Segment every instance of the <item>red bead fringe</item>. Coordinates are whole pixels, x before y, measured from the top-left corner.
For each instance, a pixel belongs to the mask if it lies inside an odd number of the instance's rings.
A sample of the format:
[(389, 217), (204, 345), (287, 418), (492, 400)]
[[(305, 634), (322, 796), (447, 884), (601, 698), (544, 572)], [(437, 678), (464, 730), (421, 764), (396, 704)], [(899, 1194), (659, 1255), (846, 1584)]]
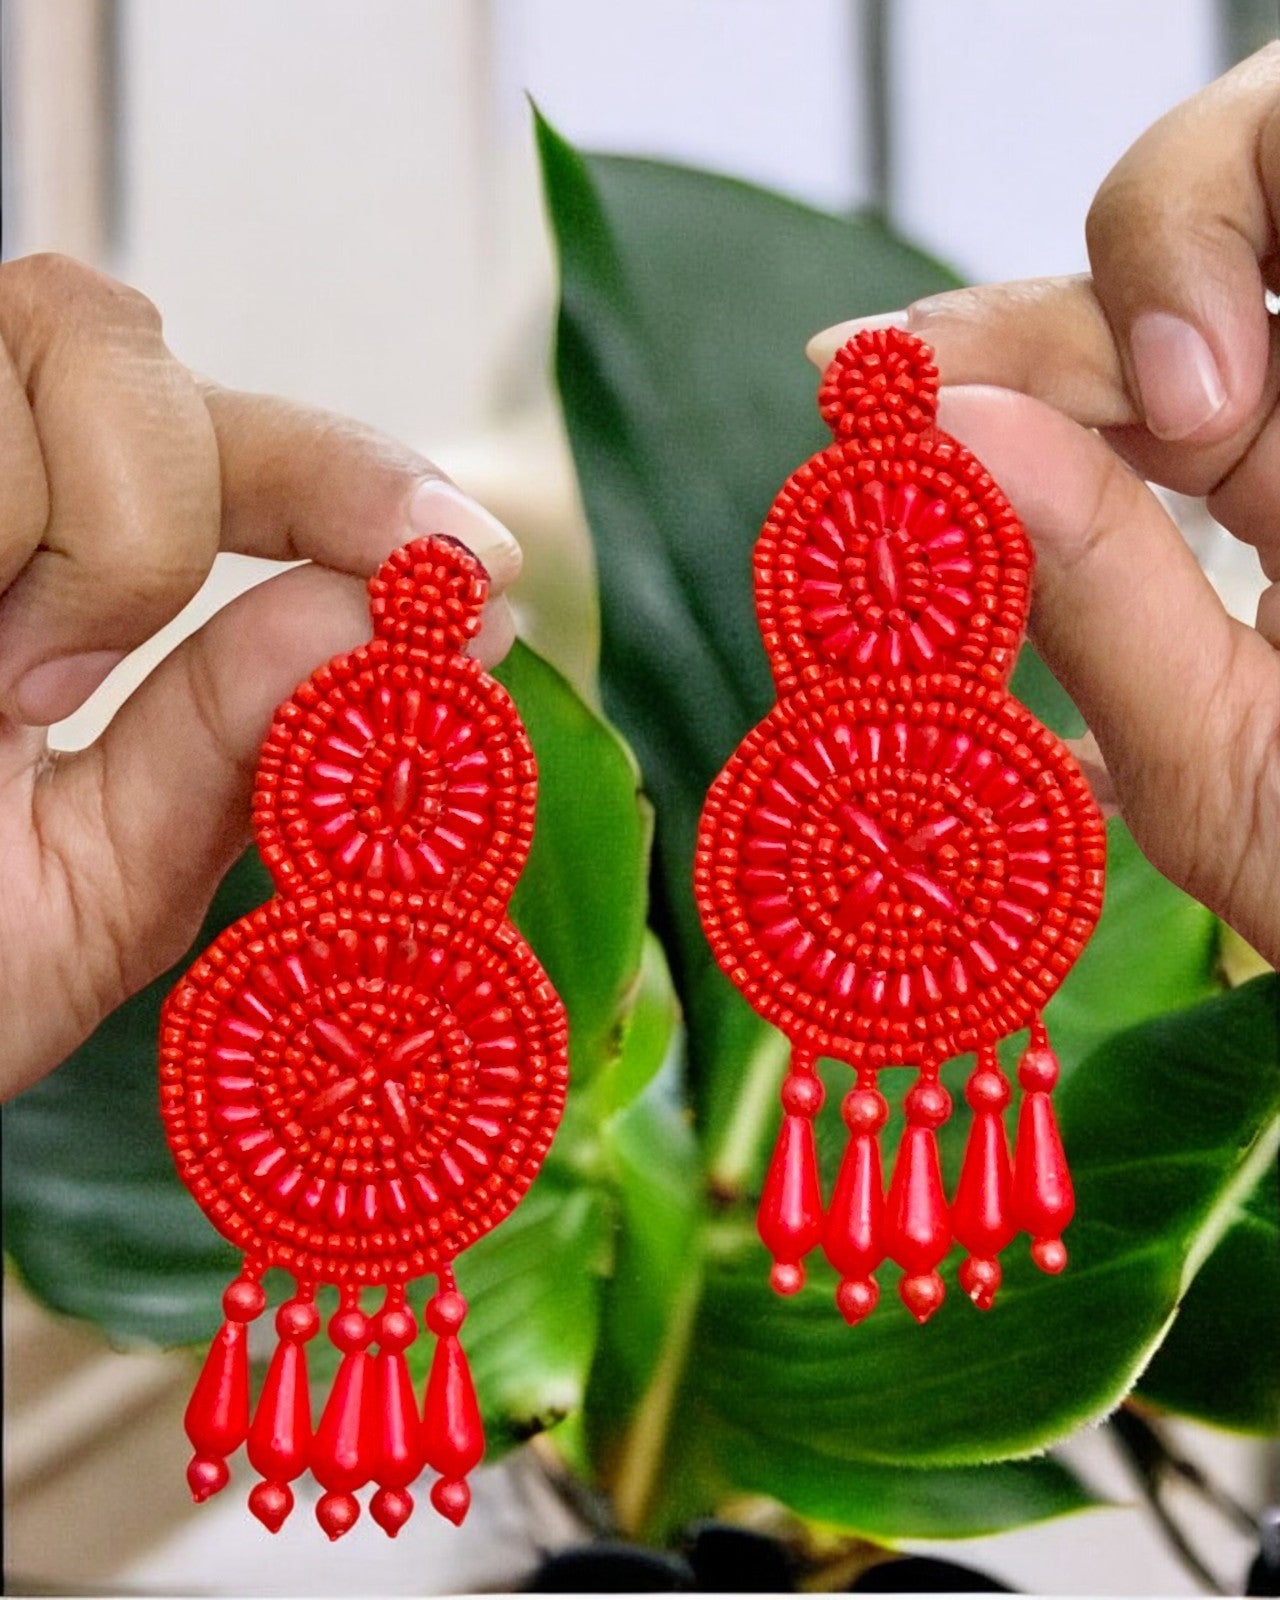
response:
[(782, 1088), (783, 1124), (766, 1175), (758, 1213), (759, 1234), (775, 1261), (770, 1282), (781, 1294), (795, 1293), (805, 1282), (803, 1259), (818, 1243), (841, 1277), (835, 1301), (849, 1325), (862, 1321), (878, 1303), (877, 1269), (887, 1257), (903, 1269), (898, 1293), (917, 1321), (923, 1323), (941, 1306), (946, 1290), (937, 1268), (955, 1243), (969, 1252), (958, 1273), (961, 1289), (980, 1310), (991, 1308), (1002, 1278), (998, 1257), (1019, 1231), (1032, 1236), (1031, 1258), (1042, 1271), (1056, 1274), (1064, 1269), (1068, 1255), (1060, 1237), (1075, 1210), (1072, 1185), (1051, 1101), (1059, 1066), (1038, 1020), (1018, 1072), (1024, 1092), (1012, 1162), (1003, 1118), (1012, 1094), (991, 1047), (984, 1048), (965, 1092), (973, 1117), (960, 1177), (950, 1206), (944, 1193), (936, 1131), (951, 1113), (950, 1097), (938, 1080), (936, 1066), (926, 1066), (905, 1100), (906, 1126), (885, 1193), (879, 1138), (889, 1110), (868, 1071), (846, 1098), (842, 1109), (850, 1135), (828, 1208), (824, 1213), (813, 1123), (824, 1096), (810, 1058), (797, 1056)]
[(356, 1290), (348, 1286), (327, 1331), (343, 1358), (314, 1433), (305, 1344), (320, 1328), (311, 1285), (299, 1283), (297, 1296), (280, 1307), (275, 1320), (279, 1340), (251, 1420), (247, 1326), (265, 1307), (265, 1294), (248, 1267), (223, 1298), (227, 1319), (213, 1342), (187, 1409), (184, 1425), (195, 1451), (187, 1473), (193, 1496), (200, 1502), (225, 1487), (229, 1479), (227, 1460), (247, 1439), (249, 1462), (260, 1477), (247, 1498), (252, 1513), (274, 1534), (295, 1506), (291, 1483), (308, 1470), (325, 1491), (316, 1505), (317, 1521), (332, 1540), (349, 1531), (360, 1515), (356, 1491), (374, 1482), (369, 1513), (391, 1538), (411, 1516), (415, 1501), (408, 1489), (428, 1463), (438, 1475), (430, 1494), (436, 1511), (459, 1525), (471, 1504), (467, 1475), (483, 1459), (484, 1431), (469, 1366), (458, 1336), (468, 1308), (447, 1270), (440, 1274), (440, 1290), (425, 1307), (425, 1323), (437, 1341), (422, 1411), (418, 1410), (405, 1353), (418, 1331), (401, 1285), (389, 1288), (381, 1312), (370, 1318), (360, 1308)]

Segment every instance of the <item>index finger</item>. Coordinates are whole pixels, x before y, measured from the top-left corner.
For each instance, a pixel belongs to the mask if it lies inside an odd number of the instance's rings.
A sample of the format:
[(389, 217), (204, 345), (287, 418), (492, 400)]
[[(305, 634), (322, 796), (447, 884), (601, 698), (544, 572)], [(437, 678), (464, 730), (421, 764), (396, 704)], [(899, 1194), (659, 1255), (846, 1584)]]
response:
[(905, 308), (878, 316), (841, 322), (814, 335), (806, 347), (807, 357), (823, 370), (844, 343), (867, 326), (899, 326), (919, 335), (933, 348), (943, 381), (949, 385), (981, 385), (1013, 390), (1043, 401), (1086, 427), (1103, 428), (1138, 423), (1141, 418), (1127, 387), (1122, 364), (1109, 324), (1089, 275), (1075, 275), (970, 287), (928, 297)]
[(231, 390), (201, 379), (201, 389), (217, 441), (222, 483), (221, 549), (280, 561), (311, 560), (333, 570), (359, 576), (371, 575), (393, 549), (417, 537), (442, 533), (465, 543), (486, 567), (494, 596), (502, 593), (519, 575), (522, 554), (515, 538), (501, 522), (417, 452), (360, 423), (274, 397)]
[[(1099, 189), (1085, 224), (1093, 275), (990, 286), (931, 297), (885, 318), (918, 333), (934, 347), (946, 382), (1011, 388), (1043, 400), (1087, 427), (1143, 429), (1147, 457), (1174, 462), (1167, 444), (1178, 443), (1176, 472), (1215, 481), (1195, 459), (1203, 451), (1220, 477), (1249, 448), (1268, 409), (1269, 338), (1264, 297), (1265, 280), (1279, 271), (1272, 199), (1280, 200), (1280, 47), (1263, 50), (1160, 119), (1121, 158)], [(814, 336), (807, 353), (822, 367), (861, 323), (843, 323)]]

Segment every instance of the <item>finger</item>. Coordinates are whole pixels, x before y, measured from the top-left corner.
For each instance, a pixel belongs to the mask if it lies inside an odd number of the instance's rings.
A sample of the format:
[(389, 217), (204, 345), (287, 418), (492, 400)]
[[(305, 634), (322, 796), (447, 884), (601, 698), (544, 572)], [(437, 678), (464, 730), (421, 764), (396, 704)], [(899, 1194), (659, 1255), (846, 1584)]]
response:
[(1262, 268), (1275, 246), (1268, 196), (1276, 194), (1274, 110), (1280, 98), (1280, 54), (1271, 48), (1260, 53), (1163, 117), (1133, 145), (1100, 186), (1085, 226), (1096, 292), (1115, 335), (1132, 392), (1139, 401), (1148, 431), (1162, 439), (1204, 442), (1227, 440), (1249, 424), (1259, 405), (1269, 355)]
[(446, 534), (466, 544), (487, 568), (495, 595), (503, 592), (519, 575), (522, 555), (517, 541), (499, 520), (463, 492), (426, 459), (373, 430), (323, 412), (270, 397), (225, 390), (203, 380), (204, 399), (216, 434), (222, 470), (222, 549), (278, 560), (312, 559), (335, 570), (367, 577), (397, 547), (421, 535)]
[[(249, 841), (250, 794), (263, 739), (279, 704), (324, 661), (368, 641), (370, 627), (366, 582), (308, 563), (241, 594), (162, 662), (116, 715), (96, 745), (59, 760), (42, 797), (41, 835), (79, 889), (83, 960), (94, 992), (78, 1013), (101, 1014), (186, 950), (217, 882)], [(475, 652), (486, 664), (509, 646), (510, 606), (502, 599), (489, 604)]]
[(1280, 956), (1267, 861), (1280, 845), (1280, 742), (1275, 737), (1276, 705), (1280, 700), (1280, 660), (1255, 631), (1229, 618), (1173, 524), (1152, 494), (1095, 435), (1026, 396), (977, 388), (944, 391), (939, 424), (967, 444), (997, 479), (1024, 521), (1038, 553), (1033, 623), (1036, 643), (1079, 707), (1098, 740), (1127, 821), (1155, 864), (1224, 916), (1254, 945)]
[(516, 622), (510, 603), (505, 596), (500, 595), (487, 603), (482, 614), (481, 625), (474, 639), (470, 642), (467, 653), (474, 656), (487, 670), (497, 666), (508, 654), (516, 638)]
[(189, 945), (215, 885), (249, 841), (250, 798), (257, 756), (276, 708), (321, 662), (369, 640), (368, 594), (364, 582), (307, 564), (282, 574), (236, 598), (164, 660), (122, 707), (96, 745), (60, 759), (42, 793), (41, 835), (75, 888), (86, 981), (94, 990), (83, 1009), (102, 1014), (181, 955)]
[(0, 599), (0, 708), (29, 723), (46, 724), (76, 709), (122, 655), (175, 616), (205, 579), (217, 547), (217, 454), (208, 415), (189, 376), (164, 348), (158, 314), (143, 297), (99, 274), (60, 257), (31, 257), (0, 266), (0, 334), (26, 396), (42, 453), (48, 509), (32, 550), (30, 517), (5, 537), (10, 572), (20, 554), (24, 562)]
[(1119, 803), (1115, 788), (1097, 740), (1091, 732), (1086, 732), (1082, 737), (1063, 740), (1084, 774), (1094, 798), (1104, 818), (1108, 819), (1119, 813)]
[(1033, 395), (1089, 427), (1117, 426), (1138, 421), (1109, 324), (1087, 276), (1042, 279), (967, 288), (925, 298), (902, 310), (880, 316), (842, 322), (812, 337), (805, 353), (822, 370), (842, 345), (864, 328), (891, 325), (916, 333), (932, 347), (944, 383), (989, 385)]
[(0, 475), (0, 594), (13, 582), (39, 545), (49, 519), (49, 495), (42, 452), (25, 386), (5, 345), (0, 340), (0, 436), (4, 450), (4, 470)]
[[(1217, 468), (1243, 454), (1265, 415), (1269, 344), (1263, 289), (1279, 268), (1272, 212), (1280, 194), (1280, 50), (1271, 46), (1162, 118), (1122, 158), (1099, 189), (1086, 224), (1093, 279), (1051, 279), (957, 291), (878, 318), (843, 323), (814, 337), (808, 353), (822, 367), (858, 328), (891, 321), (921, 334), (935, 349), (945, 381), (1015, 388), (1048, 402), (1089, 427), (1141, 427), (1144, 440), (1125, 441), (1125, 448), (1141, 453), (1154, 439), (1226, 448), (1216, 459)], [(1185, 471), (1181, 457), (1156, 454), (1143, 460), (1143, 471), (1174, 487), (1209, 476), (1211, 465), (1193, 462), (1189, 476), (1175, 483), (1170, 472)]]

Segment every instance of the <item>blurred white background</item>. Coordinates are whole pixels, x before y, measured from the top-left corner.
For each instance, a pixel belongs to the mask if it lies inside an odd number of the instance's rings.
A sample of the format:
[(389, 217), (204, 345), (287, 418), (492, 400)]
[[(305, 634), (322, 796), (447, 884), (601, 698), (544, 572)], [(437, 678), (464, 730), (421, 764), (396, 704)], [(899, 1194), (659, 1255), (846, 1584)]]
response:
[[(1237, 0), (650, 0), (638, 7), (569, 0), (5, 0), (3, 15), (4, 254), (66, 249), (139, 286), (163, 308), (170, 344), (186, 362), (228, 384), (284, 393), (375, 422), (426, 451), (504, 516), (529, 544), (530, 583), (588, 584), (588, 560), (547, 374), (554, 277), (540, 209), (526, 94), (575, 142), (714, 166), (835, 209), (878, 203), (907, 234), (975, 281), (1083, 268), (1083, 216), (1096, 185), (1137, 132), (1271, 31), (1274, 7)], [(492, 1473), (463, 1534), (418, 1516), (394, 1546), (365, 1529), (330, 1550), (301, 1515), (274, 1543), (230, 1497), (188, 1517), (182, 1489), (181, 1366), (113, 1356), (13, 1301), (10, 1328), (8, 1554), (11, 1593), (22, 1579), (48, 1593), (421, 1593), (517, 1580), (538, 1541), (558, 1536), (546, 1510), (531, 1515), (518, 1473)], [(1020, 1586), (1093, 1593), (1192, 1593), (1191, 1582), (1136, 1512), (1114, 1511), (957, 1551)], [(1248, 1501), (1262, 1495), (1265, 1451), (1196, 1438)], [(254, 572), (225, 566), (180, 624), (185, 630)], [(1098, 1437), (1077, 1449), (1104, 1488), (1131, 1493)], [(1226, 1575), (1241, 1573), (1247, 1548), (1208, 1524)], [(572, 646), (537, 640), (573, 672), (587, 665)], [(145, 666), (127, 664), (95, 715)], [(71, 744), (91, 732), (93, 717), (62, 735)], [(85, 1471), (94, 1451), (114, 1466)]]

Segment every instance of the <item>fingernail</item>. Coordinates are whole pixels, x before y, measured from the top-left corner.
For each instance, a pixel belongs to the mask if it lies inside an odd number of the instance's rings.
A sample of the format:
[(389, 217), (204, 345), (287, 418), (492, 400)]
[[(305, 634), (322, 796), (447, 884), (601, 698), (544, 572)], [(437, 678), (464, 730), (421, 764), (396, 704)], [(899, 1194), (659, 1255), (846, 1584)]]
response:
[(125, 652), (108, 650), (82, 653), (53, 659), (30, 669), (20, 680), (15, 690), (14, 699), (19, 721), (31, 726), (47, 726), (63, 719), (79, 708), (100, 685), (124, 657)]
[(411, 499), (407, 516), (413, 536), (440, 534), (457, 539), (468, 547), (482, 562), (495, 586), (504, 587), (513, 582), (520, 569), (522, 557), (519, 543), (502, 522), (454, 485), (438, 479), (429, 479), (420, 484)]
[(897, 310), (842, 322), (818, 332), (809, 340), (805, 348), (806, 357), (821, 370), (826, 367), (843, 344), (862, 331), (893, 327), (904, 328), (908, 327), (909, 313), (905, 310)]
[(1137, 316), (1130, 331), (1130, 352), (1147, 430), (1164, 440), (1182, 440), (1209, 421), (1226, 403), (1227, 395), (1214, 355), (1198, 330), (1180, 318), (1158, 310)]

